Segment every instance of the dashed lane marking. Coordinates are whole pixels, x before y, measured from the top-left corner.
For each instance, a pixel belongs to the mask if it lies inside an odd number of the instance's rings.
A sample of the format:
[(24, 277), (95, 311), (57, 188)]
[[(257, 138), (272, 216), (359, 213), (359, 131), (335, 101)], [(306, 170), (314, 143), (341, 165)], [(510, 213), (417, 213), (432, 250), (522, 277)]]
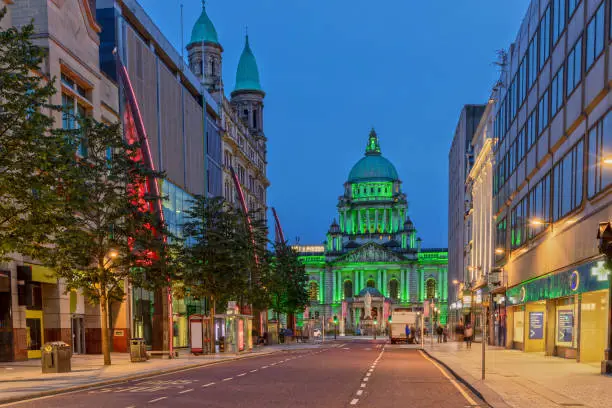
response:
[(369, 373), (366, 373), (366, 377), (370, 377), (371, 376), (371, 372), (367, 372)]
[(361, 383), (361, 388), (365, 388), (367, 384), (365, 383)]
[(188, 393), (194, 391), (194, 389), (188, 389), (186, 390), (180, 391), (179, 394), (183, 394)]
[(237, 377), (241, 377), (246, 375), (246, 373), (240, 373), (242, 374), (238, 374)]
[(356, 394), (357, 396), (361, 396), (363, 394), (363, 390), (359, 389), (361, 390), (357, 390)]
[(251, 373), (254, 373), (258, 371), (258, 369), (253, 369), (255, 370), (250, 370)]
[(228, 381), (233, 380), (233, 377), (229, 377), (222, 380), (223, 381)]
[(163, 400), (168, 398), (165, 396), (163, 397), (162, 397), (148, 401), (148, 403), (153, 403)]
[(213, 382), (209, 383), (201, 386), (204, 388), (214, 385), (215, 385), (215, 382)]
[(356, 398), (354, 399), (349, 403), (352, 405), (356, 405), (358, 403), (359, 399)]
[(362, 379), (364, 380), (362, 381), (367, 382), (369, 379), (369, 377), (366, 377)]
[(266, 369), (269, 367), (267, 366), (262, 366), (261, 369)]

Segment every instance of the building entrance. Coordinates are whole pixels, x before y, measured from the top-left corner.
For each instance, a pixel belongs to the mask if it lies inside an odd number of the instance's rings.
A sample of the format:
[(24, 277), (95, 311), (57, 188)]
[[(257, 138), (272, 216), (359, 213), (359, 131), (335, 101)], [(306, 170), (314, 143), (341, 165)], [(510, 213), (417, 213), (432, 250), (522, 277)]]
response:
[(81, 316), (73, 316), (71, 325), (72, 329), (72, 350), (74, 354), (86, 354), (85, 339), (85, 335), (84, 318)]
[(42, 311), (28, 310), (26, 312), (26, 342), (28, 357), (30, 359), (41, 358), (41, 348), (44, 342)]
[(10, 271), (0, 271), (0, 362), (13, 361), (13, 352), (12, 348), (13, 344), (12, 331), (11, 306), (11, 286)]

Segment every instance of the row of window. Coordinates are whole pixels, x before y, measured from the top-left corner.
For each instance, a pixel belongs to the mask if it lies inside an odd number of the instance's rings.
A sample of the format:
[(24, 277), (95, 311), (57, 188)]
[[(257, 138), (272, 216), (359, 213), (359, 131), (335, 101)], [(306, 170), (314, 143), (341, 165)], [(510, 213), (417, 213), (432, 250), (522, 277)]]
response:
[[(430, 278), (426, 282), (425, 286), (427, 299), (433, 299), (437, 297), (436, 293), (437, 283), (435, 279)], [(391, 279), (388, 284), (389, 296), (393, 299), (399, 299), (399, 281), (396, 279)], [(319, 301), (319, 284), (315, 281), (311, 281), (308, 288), (309, 298), (312, 301)], [(343, 292), (344, 298), (352, 298), (354, 295), (353, 288), (353, 284), (351, 280), (346, 280), (343, 285)], [(375, 288), (376, 285), (374, 279), (369, 279), (366, 283), (366, 287)]]
[[(580, 1), (576, 0), (554, 0), (552, 4), (548, 6), (518, 68), (517, 72), (512, 80), (504, 97), (500, 102), (494, 125), (494, 136), (502, 141), (526, 98), (527, 94), (534, 84), (541, 69), (550, 56), (552, 47), (556, 44), (560, 36)], [(542, 104), (539, 109), (549, 108), (553, 115), (562, 107), (564, 82), (565, 82), (565, 96), (569, 96), (581, 81), (583, 72), (587, 72), (603, 51), (605, 42), (605, 2), (602, 2), (587, 26), (585, 35), (581, 35), (572, 47), (567, 57), (566, 66), (559, 69), (552, 83), (552, 105)], [(542, 121), (539, 130), (543, 130), (548, 122)], [(612, 25), (610, 25), (609, 36), (612, 39)]]
[[(584, 198), (584, 183), (587, 182), (586, 197), (591, 198), (612, 185), (612, 112), (609, 112), (606, 116), (595, 124), (589, 131), (587, 135), (589, 151), (585, 151), (586, 142), (583, 136), (553, 167), (513, 208), (510, 214), (510, 249), (520, 248), (529, 239), (533, 238), (545, 229), (548, 224), (562, 219), (581, 206)], [(507, 219), (503, 218), (497, 223), (496, 234), (496, 242), (497, 248), (506, 248), (506, 239)], [(503, 255), (503, 251), (499, 251), (498, 255)]]

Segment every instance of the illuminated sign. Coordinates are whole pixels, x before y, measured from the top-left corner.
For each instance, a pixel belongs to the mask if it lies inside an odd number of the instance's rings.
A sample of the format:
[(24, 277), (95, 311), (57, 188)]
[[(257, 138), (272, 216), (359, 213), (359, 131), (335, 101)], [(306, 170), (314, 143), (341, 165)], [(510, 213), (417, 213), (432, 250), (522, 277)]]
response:
[(306, 252), (315, 253), (322, 253), (325, 251), (325, 247), (321, 245), (316, 245), (300, 246), (296, 245), (291, 248), (298, 252), (302, 253)]

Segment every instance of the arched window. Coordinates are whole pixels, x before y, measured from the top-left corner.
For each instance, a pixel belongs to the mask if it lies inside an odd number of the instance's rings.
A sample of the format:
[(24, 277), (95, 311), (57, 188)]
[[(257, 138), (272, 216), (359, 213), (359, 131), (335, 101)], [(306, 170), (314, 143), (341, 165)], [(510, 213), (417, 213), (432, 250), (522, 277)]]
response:
[(371, 279), (367, 281), (366, 286), (369, 287), (374, 288), (376, 287), (375, 282), (373, 279)]
[(348, 280), (347, 279), (344, 283), (344, 299), (353, 297), (353, 286), (352, 281)]
[(309, 284), (309, 299), (312, 301), (317, 301), (319, 298), (319, 286), (317, 282), (312, 280)]
[(428, 279), (426, 282), (426, 298), (429, 299), (436, 298), (436, 281), (433, 279)]
[(393, 299), (399, 299), (399, 284), (398, 280), (394, 279), (392, 279), (389, 283), (389, 289), (390, 297)]

